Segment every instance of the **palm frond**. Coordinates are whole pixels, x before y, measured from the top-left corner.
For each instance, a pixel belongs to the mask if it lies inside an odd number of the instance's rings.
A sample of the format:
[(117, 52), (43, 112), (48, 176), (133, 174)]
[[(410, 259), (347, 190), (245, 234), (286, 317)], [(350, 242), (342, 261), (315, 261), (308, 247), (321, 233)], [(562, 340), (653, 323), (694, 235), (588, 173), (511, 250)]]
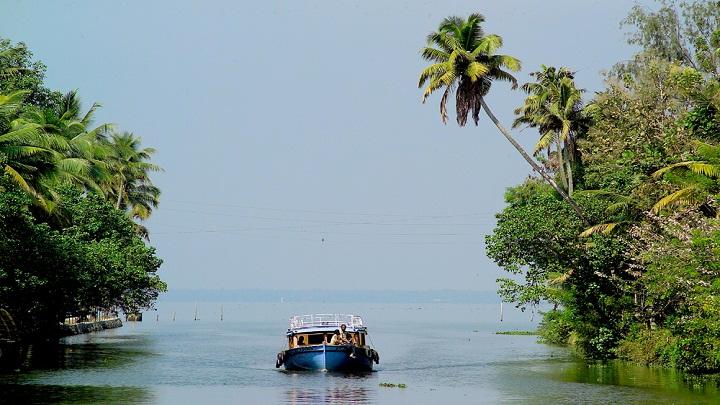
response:
[(660, 212), (664, 209), (673, 206), (681, 205), (687, 203), (694, 203), (698, 202), (697, 194), (699, 190), (694, 185), (683, 188), (664, 197), (654, 204), (651, 211), (656, 214)]
[(549, 147), (555, 139), (555, 134), (551, 132), (547, 132), (543, 134), (542, 134), (540, 138), (534, 147), (534, 153), (538, 154), (537, 153)]
[(592, 226), (586, 229), (578, 235), (581, 237), (588, 237), (594, 234), (599, 233), (607, 235), (611, 233), (621, 223), (614, 222), (609, 223), (605, 223)]
[(469, 64), (465, 73), (471, 80), (473, 82), (477, 81), (481, 77), (486, 75), (490, 70), (488, 66), (479, 62), (474, 61)]

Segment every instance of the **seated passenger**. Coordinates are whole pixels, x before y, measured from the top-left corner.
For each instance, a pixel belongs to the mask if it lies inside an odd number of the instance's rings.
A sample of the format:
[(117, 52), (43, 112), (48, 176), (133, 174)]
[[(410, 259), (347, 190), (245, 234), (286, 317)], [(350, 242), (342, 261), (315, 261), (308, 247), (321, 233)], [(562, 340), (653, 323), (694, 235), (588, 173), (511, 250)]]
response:
[(347, 328), (345, 324), (340, 325), (341, 331), (341, 337), (345, 345), (346, 344), (354, 344), (354, 341), (351, 334), (345, 330)]
[(330, 342), (331, 345), (340, 345), (344, 344), (344, 342), (341, 336), (340, 331), (336, 329), (337, 330), (335, 330)]
[(297, 346), (303, 346), (305, 344), (304, 340), (304, 336), (300, 336), (297, 341)]

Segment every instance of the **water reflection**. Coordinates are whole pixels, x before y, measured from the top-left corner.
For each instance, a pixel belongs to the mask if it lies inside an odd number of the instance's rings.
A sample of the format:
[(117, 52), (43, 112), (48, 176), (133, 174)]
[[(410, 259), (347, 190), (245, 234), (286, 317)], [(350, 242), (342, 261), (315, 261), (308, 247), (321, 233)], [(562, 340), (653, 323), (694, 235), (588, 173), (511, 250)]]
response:
[(347, 385), (348, 386), (339, 386), (323, 388), (294, 388), (290, 389), (285, 392), (285, 403), (295, 405), (318, 404), (367, 404), (373, 402), (374, 398), (375, 392), (363, 387)]
[(54, 370), (100, 368), (115, 368), (124, 366), (131, 363), (138, 357), (148, 355), (145, 351), (134, 349), (126, 346), (104, 342), (90, 342), (86, 343), (33, 345), (15, 348), (12, 353), (6, 350), (2, 369), (9, 370)]
[(78, 386), (38, 385), (4, 385), (0, 382), (0, 404), (55, 404), (88, 403), (124, 404), (147, 403), (152, 402), (154, 397), (146, 389), (131, 387), (112, 387)]
[[(360, 384), (364, 380), (373, 378), (374, 372), (356, 373), (312, 372), (286, 372), (287, 375), (295, 381), (291, 381), (295, 386), (285, 391), (285, 403), (294, 405), (315, 404), (366, 404), (375, 402), (376, 391)], [(320, 382), (325, 384), (318, 384)]]
[(557, 367), (555, 376), (562, 381), (644, 388), (680, 394), (698, 394), (703, 396), (720, 397), (720, 375), (690, 375), (674, 369), (646, 367), (620, 361), (591, 363), (579, 362), (572, 363), (567, 367)]
[(155, 397), (145, 388), (125, 386), (89, 385), (79, 376), (72, 380), (64, 380), (60, 377), (60, 385), (53, 381), (62, 372), (90, 371), (96, 369), (106, 371), (125, 367), (135, 362), (139, 357), (149, 355), (146, 351), (137, 349), (134, 345), (123, 344), (122, 338), (105, 335), (87, 335), (81, 338), (65, 340), (57, 344), (22, 346), (15, 346), (12, 351), (4, 350), (2, 367), (0, 371), (0, 404), (54, 404), (77, 403), (152, 403)]

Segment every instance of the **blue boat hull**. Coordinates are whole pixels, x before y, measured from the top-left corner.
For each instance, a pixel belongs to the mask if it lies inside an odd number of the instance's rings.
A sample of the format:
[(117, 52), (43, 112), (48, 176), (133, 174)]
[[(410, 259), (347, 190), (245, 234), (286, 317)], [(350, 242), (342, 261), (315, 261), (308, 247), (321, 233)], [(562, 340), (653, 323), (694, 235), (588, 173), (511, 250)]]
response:
[(351, 357), (352, 351), (352, 346), (319, 345), (302, 347), (286, 350), (284, 353), (284, 365), (286, 370), (319, 370), (332, 371), (355, 372), (372, 371), (373, 367), (373, 361), (370, 349), (356, 348), (355, 353), (355, 358)]

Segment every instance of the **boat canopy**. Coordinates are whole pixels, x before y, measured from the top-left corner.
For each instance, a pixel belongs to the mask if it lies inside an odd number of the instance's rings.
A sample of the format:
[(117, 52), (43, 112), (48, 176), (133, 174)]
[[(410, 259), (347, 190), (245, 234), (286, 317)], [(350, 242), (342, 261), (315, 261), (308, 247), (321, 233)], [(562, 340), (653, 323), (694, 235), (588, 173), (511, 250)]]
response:
[(364, 332), (367, 330), (360, 316), (349, 314), (311, 314), (309, 315), (296, 315), (290, 318), (290, 326), (288, 329), (288, 334), (301, 332), (320, 331), (331, 331), (340, 327), (340, 325), (345, 324), (349, 332)]

